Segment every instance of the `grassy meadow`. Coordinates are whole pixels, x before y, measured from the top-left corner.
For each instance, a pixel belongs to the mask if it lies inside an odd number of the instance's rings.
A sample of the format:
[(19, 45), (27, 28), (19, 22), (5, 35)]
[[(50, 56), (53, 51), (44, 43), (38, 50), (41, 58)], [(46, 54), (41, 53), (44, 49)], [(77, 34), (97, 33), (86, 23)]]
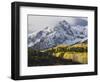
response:
[(65, 45), (61, 45), (51, 48), (43, 50), (33, 50), (32, 48), (28, 48), (28, 66), (42, 66), (57, 65), (67, 65), (82, 64), (87, 64), (88, 62), (88, 55), (87, 51), (88, 53), (87, 43), (76, 43), (78, 44), (70, 45), (71, 46)]

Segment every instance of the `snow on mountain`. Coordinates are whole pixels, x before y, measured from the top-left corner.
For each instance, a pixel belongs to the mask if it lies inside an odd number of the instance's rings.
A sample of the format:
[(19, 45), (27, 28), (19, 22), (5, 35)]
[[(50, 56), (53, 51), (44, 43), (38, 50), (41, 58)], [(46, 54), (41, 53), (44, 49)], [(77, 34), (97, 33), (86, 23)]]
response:
[(85, 26), (81, 26), (79, 25), (75, 26), (71, 26), (67, 21), (63, 20), (64, 21), (59, 21), (58, 24), (54, 25), (56, 26), (51, 27), (47, 27), (42, 30), (37, 32), (33, 32), (33, 33), (28, 35), (28, 47), (32, 47), (34, 49), (38, 49), (42, 50), (40, 49), (45, 49), (49, 48), (54, 47), (60, 44), (71, 45), (76, 43), (79, 42), (83, 41), (87, 39), (87, 27)]

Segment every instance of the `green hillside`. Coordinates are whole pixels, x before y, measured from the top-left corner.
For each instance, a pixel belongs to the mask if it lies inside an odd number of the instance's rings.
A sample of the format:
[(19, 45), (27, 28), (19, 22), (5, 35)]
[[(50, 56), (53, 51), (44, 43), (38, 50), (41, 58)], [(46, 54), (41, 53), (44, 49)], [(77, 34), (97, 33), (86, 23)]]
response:
[(87, 47), (87, 43), (76, 43), (78, 44), (67, 46), (69, 45), (61, 45), (51, 48), (44, 50), (34, 50), (30, 48), (28, 48), (28, 65), (31, 66), (40, 66), (55, 65), (63, 65), (78, 64), (87, 64), (88, 62), (88, 57), (87, 50), (88, 52)]

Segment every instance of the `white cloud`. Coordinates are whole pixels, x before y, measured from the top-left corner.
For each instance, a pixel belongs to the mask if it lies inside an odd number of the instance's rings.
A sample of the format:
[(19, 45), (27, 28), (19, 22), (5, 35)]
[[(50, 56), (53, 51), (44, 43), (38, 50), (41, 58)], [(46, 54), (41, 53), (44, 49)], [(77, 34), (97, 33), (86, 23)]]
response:
[(76, 19), (81, 19), (86, 21), (88, 19), (85, 17), (69, 17), (65, 16), (67, 17), (63, 16), (50, 16), (36, 15), (28, 15), (28, 33), (32, 33), (32, 32), (40, 30), (48, 26), (49, 27), (55, 26), (59, 21), (65, 20), (69, 23), (73, 25), (76, 23)]

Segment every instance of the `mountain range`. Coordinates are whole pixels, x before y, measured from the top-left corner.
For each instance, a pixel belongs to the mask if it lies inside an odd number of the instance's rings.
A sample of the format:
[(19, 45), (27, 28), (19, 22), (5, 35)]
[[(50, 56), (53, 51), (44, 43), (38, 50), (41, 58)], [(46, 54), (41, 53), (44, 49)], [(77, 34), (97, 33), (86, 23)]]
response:
[(55, 23), (55, 26), (50, 27), (46, 27), (42, 30), (40, 30), (36, 32), (34, 32), (30, 34), (28, 34), (28, 47), (30, 47), (35, 50), (41, 50), (50, 48), (55, 47), (61, 44), (66, 45), (72, 45), (78, 43), (87, 41), (87, 33), (88, 29), (87, 31), (87, 26), (75, 25), (71, 25), (65, 20), (61, 20), (63, 21), (59, 21), (56, 25)]

